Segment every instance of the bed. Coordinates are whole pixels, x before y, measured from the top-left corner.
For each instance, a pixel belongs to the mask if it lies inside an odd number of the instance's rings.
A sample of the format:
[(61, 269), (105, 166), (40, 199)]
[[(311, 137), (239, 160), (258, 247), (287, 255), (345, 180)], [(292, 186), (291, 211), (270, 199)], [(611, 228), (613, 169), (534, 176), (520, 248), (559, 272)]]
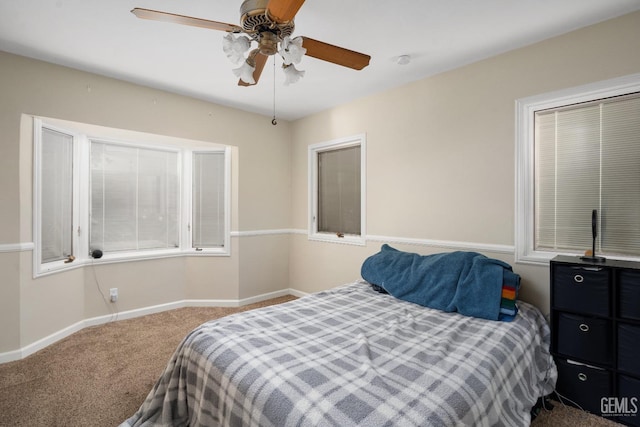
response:
[(531, 420), (530, 412), (536, 401), (553, 390), (557, 374), (549, 349), (549, 328), (540, 310), (519, 300), (517, 315), (510, 321), (493, 321), (427, 307), (400, 299), (375, 289), (369, 282), (359, 281), (310, 295), (289, 302), (237, 314), (205, 323), (191, 332), (178, 347), (160, 378), (140, 408), (123, 426), (351, 426), (451, 426), (462, 425), (485, 426), (528, 426)]

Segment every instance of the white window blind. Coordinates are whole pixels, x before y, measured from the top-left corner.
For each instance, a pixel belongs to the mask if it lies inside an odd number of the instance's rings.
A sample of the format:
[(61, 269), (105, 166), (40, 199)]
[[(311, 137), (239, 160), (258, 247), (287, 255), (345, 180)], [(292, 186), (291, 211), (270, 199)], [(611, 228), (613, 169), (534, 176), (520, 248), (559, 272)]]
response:
[(317, 157), (318, 161), (318, 213), (318, 232), (336, 233), (356, 235), (361, 235), (361, 152), (360, 145), (319, 152)]
[(72, 178), (73, 164), (73, 136), (42, 127), (41, 145), (40, 198), (40, 216), (41, 262), (45, 263), (65, 259), (73, 254), (72, 235), (73, 182)]
[(640, 252), (640, 157), (640, 94), (635, 93), (535, 113), (535, 250), (567, 251), (580, 253), (591, 247), (591, 211), (597, 208), (600, 219), (599, 230), (596, 244), (597, 250), (605, 254), (639, 256)]
[(192, 201), (192, 248), (203, 248), (224, 247), (225, 235), (225, 152), (198, 152), (193, 154)]
[(97, 141), (91, 141), (91, 161), (90, 240), (89, 245), (91, 250), (100, 249), (105, 252), (128, 251), (175, 248), (179, 246), (179, 190), (180, 186), (178, 162), (178, 154), (175, 152), (120, 145)]

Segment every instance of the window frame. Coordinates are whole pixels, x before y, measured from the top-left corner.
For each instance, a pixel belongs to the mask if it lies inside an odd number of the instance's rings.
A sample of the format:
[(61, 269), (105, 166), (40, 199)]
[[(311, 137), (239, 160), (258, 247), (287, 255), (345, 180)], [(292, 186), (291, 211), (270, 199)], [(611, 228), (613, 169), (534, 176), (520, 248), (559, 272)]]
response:
[[(308, 207), (309, 211), (308, 226), (308, 239), (314, 241), (337, 243), (364, 246), (366, 243), (366, 134), (364, 133), (336, 139), (330, 141), (313, 144), (308, 147)], [(316, 220), (318, 216), (318, 157), (319, 153), (347, 148), (356, 146), (360, 146), (360, 194), (361, 198), (360, 203), (360, 235), (347, 234), (341, 235), (331, 232), (332, 233), (318, 231), (318, 221)]]
[(87, 234), (86, 243), (89, 251), (91, 250), (90, 241), (90, 221), (92, 197), (91, 190), (91, 149), (93, 143), (139, 149), (146, 149), (161, 152), (177, 153), (177, 159), (176, 163), (179, 182), (177, 187), (178, 209), (178, 218), (177, 222), (179, 247), (175, 248), (156, 248), (136, 250), (130, 250), (103, 252), (103, 256), (105, 260), (125, 259), (137, 259), (143, 254), (171, 254), (181, 252), (182, 244), (182, 237), (180, 233), (181, 225), (183, 219), (182, 214), (182, 185), (183, 173), (182, 158), (184, 150), (174, 147), (160, 144), (154, 145), (146, 143), (134, 142), (129, 142), (121, 140), (96, 136), (92, 135), (87, 137), (87, 143), (86, 148), (89, 153), (87, 163), (88, 174), (86, 179), (80, 179), (87, 182), (87, 188), (86, 192), (87, 202), (87, 228), (86, 226)]
[[(78, 235), (78, 230), (83, 228), (80, 218), (81, 203), (80, 198), (80, 181), (75, 177), (79, 175), (82, 165), (82, 148), (79, 142), (81, 138), (79, 134), (71, 130), (43, 122), (41, 118), (34, 118), (33, 123), (33, 214), (33, 220), (32, 229), (34, 245), (33, 254), (33, 269), (34, 277), (76, 267), (77, 254), (85, 247)], [(41, 201), (42, 191), (42, 129), (47, 129), (67, 135), (72, 138), (72, 201), (71, 236), (67, 237), (71, 240), (72, 253), (68, 259), (46, 262), (42, 262), (42, 205)]]
[[(80, 123), (81, 130), (74, 130), (73, 122), (69, 127), (50, 123), (46, 118), (33, 117), (33, 222), (32, 226), (34, 246), (33, 253), (33, 277), (35, 278), (57, 272), (70, 270), (89, 263), (94, 264), (109, 263), (182, 256), (231, 256), (231, 160), (232, 147), (226, 145), (179, 139), (175, 142), (162, 142), (134, 141), (127, 136), (112, 137), (108, 128), (103, 132), (87, 132)], [(178, 195), (178, 218), (179, 247), (175, 248), (114, 252), (105, 252), (101, 258), (97, 259), (92, 258), (89, 251), (90, 225), (90, 154), (92, 141), (134, 147), (176, 152), (178, 156), (177, 164), (179, 176)], [(42, 132), (43, 128), (73, 136), (73, 184), (72, 233), (73, 261), (62, 260), (48, 263), (41, 263), (41, 172), (42, 164), (41, 160)], [(191, 248), (192, 239), (190, 223), (191, 213), (191, 188), (192, 160), (194, 152), (213, 152), (224, 153), (224, 246), (213, 248)]]
[[(516, 150), (515, 241), (515, 259), (516, 263), (547, 265), (550, 260), (557, 255), (576, 255), (572, 253), (534, 250), (535, 220), (535, 166), (534, 162), (535, 156), (534, 136), (535, 126), (535, 111), (557, 108), (573, 104), (593, 101), (604, 98), (623, 95), (640, 91), (640, 73), (546, 93), (516, 100), (515, 104), (516, 128)], [(637, 260), (637, 257), (615, 257), (622, 259)]]
[[(222, 149), (197, 149), (185, 150), (183, 158), (183, 167), (185, 172), (183, 174), (183, 193), (188, 196), (183, 205), (183, 217), (187, 220), (183, 221), (182, 236), (186, 237), (180, 242), (184, 252), (194, 255), (217, 255), (230, 256), (231, 206), (231, 148), (227, 146)], [(195, 154), (202, 153), (220, 153), (224, 153), (224, 238), (224, 242), (222, 247), (206, 247), (198, 248), (193, 246), (193, 227), (191, 223), (193, 219), (193, 159)]]

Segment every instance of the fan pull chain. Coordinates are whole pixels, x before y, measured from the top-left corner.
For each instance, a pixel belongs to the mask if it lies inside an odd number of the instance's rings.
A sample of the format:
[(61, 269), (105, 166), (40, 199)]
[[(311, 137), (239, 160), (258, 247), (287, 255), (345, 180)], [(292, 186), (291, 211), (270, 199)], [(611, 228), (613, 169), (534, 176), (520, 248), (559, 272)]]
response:
[(276, 57), (277, 56), (273, 55), (273, 114), (272, 125), (277, 125), (276, 116), (276, 102), (275, 98), (276, 92)]

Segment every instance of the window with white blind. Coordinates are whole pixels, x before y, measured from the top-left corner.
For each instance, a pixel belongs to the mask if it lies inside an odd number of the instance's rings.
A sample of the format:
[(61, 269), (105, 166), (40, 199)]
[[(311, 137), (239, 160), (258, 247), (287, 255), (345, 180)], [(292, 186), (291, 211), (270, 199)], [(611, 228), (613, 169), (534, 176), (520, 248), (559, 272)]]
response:
[(225, 156), (224, 152), (213, 153), (209, 152), (194, 152), (193, 156), (192, 189), (192, 247), (197, 249), (208, 248), (225, 247), (225, 226), (227, 217), (225, 199)]
[(179, 161), (177, 152), (117, 144), (93, 140), (90, 144), (91, 148), (90, 236), (89, 247), (90, 251), (99, 249), (106, 253), (113, 252), (179, 248), (179, 198), (180, 194)]
[[(599, 220), (596, 241), (596, 254), (618, 258), (640, 258), (640, 144), (640, 76), (632, 76), (588, 88), (584, 91), (578, 90), (571, 96), (564, 94), (549, 101), (537, 101), (519, 111), (523, 116), (528, 115), (530, 134), (521, 140), (519, 170), (520, 175), (517, 246), (521, 259), (533, 261), (551, 258), (556, 254), (582, 254), (592, 247), (591, 211), (597, 210)], [(523, 169), (528, 169), (530, 176), (523, 176)], [(522, 152), (530, 152), (530, 157), (523, 156)]]
[(365, 205), (364, 201), (365, 167), (365, 135), (356, 136), (309, 146), (310, 178), (310, 209), (311, 213), (309, 233), (310, 238), (317, 240), (333, 241), (356, 244), (364, 244), (365, 236)]
[[(103, 137), (90, 137), (80, 132), (65, 130), (34, 117), (34, 276), (72, 268), (86, 262), (110, 262), (180, 255), (230, 255), (230, 148), (192, 141), (161, 137), (164, 143), (135, 142), (114, 140), (107, 128)], [(98, 261), (90, 257), (94, 250), (100, 250), (104, 256)], [(153, 139), (154, 135), (145, 135), (145, 139)]]
[(38, 161), (37, 173), (35, 177), (35, 215), (42, 219), (41, 226), (34, 230), (34, 234), (38, 249), (35, 253), (39, 263), (54, 265), (69, 260), (73, 253), (73, 231), (74, 226), (73, 209), (73, 178), (74, 138), (72, 134), (50, 128), (40, 127), (39, 137), (35, 141), (34, 147), (35, 157)]

